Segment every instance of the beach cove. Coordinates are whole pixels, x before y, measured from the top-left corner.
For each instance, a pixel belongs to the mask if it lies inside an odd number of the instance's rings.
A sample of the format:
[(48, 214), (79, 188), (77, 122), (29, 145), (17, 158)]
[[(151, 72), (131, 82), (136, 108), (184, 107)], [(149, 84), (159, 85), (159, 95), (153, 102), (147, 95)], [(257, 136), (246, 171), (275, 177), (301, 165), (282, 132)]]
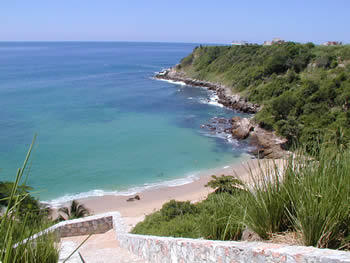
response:
[(39, 134), (32, 156), (28, 184), (33, 187), (35, 196), (54, 207), (60, 206), (74, 199), (112, 195), (120, 195), (125, 196), (153, 188), (182, 185), (198, 180), (198, 174), (214, 167), (222, 168), (247, 158), (248, 146), (233, 139), (223, 133), (211, 132), (201, 129), (201, 125), (216, 117), (228, 118), (247, 115), (222, 107), (217, 101), (216, 95), (204, 88), (187, 86), (154, 80), (155, 73), (176, 63), (197, 45), (194, 44), (130, 43), (48, 43), (44, 42), (20, 43), (8, 43), (0, 44), (1, 65), (3, 69), (0, 74), (3, 81), (0, 91), (3, 116), (0, 137), (2, 147), (0, 151), (2, 180), (12, 180), (17, 167), (21, 165), (26, 151), (34, 133)]

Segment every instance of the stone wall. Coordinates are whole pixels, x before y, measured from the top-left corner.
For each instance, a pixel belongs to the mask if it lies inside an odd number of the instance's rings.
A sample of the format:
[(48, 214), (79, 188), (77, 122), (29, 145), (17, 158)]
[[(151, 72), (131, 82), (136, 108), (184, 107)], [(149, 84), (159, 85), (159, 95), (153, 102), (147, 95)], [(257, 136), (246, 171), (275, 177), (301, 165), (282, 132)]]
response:
[(98, 215), (91, 216), (78, 219), (63, 221), (50, 227), (45, 230), (34, 235), (29, 239), (35, 239), (40, 236), (44, 234), (53, 232), (57, 233), (58, 238), (61, 237), (65, 237), (85, 235), (94, 234), (99, 234), (104, 233), (114, 228), (113, 224), (114, 218), (120, 218), (120, 214), (117, 212), (112, 212), (110, 213), (106, 213)]
[(105, 216), (96, 218), (92, 217), (84, 218), (83, 220), (79, 219), (74, 222), (74, 220), (70, 221), (68, 224), (64, 224), (59, 227), (58, 230), (60, 237), (64, 237), (77, 236), (93, 234), (99, 234), (104, 233), (113, 228), (113, 216), (111, 215), (109, 216)]
[(350, 252), (332, 250), (328, 249), (320, 249), (312, 247), (298, 246), (293, 246), (260, 242), (213, 241), (209, 240), (163, 237), (129, 234), (125, 230), (122, 218), (119, 215), (113, 218), (114, 229), (116, 230), (116, 238), (119, 242), (120, 246), (127, 249), (136, 255), (150, 262), (159, 262), (163, 263), (172, 262), (194, 263), (205, 262), (216, 262), (245, 263), (249, 262), (253, 263), (276, 262), (299, 263), (350, 263)]
[(160, 262), (164, 263), (171, 262), (184, 262), (188, 263), (197, 262), (220, 262), (241, 263), (286, 262), (295, 263), (299, 262), (326, 263), (331, 263), (350, 262), (350, 252), (337, 251), (328, 249), (318, 249), (313, 247), (295, 246), (258, 242), (213, 241), (193, 239), (161, 237), (126, 234), (122, 234), (117, 235), (120, 246), (126, 248), (133, 253), (142, 258), (150, 262)]
[(209, 240), (163, 237), (129, 234), (126, 230), (123, 220), (118, 212), (114, 212), (73, 220), (65, 221), (55, 225), (40, 233), (31, 238), (35, 238), (43, 233), (57, 231), (61, 237), (92, 234), (97, 233), (103, 233), (113, 228), (116, 235), (116, 241), (119, 241), (119, 246), (127, 249), (131, 252), (149, 262), (182, 262), (186, 263), (205, 262), (218, 262), (243, 263), (250, 262), (254, 263), (275, 262), (300, 263), (350, 263), (350, 252), (332, 250), (328, 249), (318, 249), (313, 247), (295, 246), (258, 242), (213, 241)]

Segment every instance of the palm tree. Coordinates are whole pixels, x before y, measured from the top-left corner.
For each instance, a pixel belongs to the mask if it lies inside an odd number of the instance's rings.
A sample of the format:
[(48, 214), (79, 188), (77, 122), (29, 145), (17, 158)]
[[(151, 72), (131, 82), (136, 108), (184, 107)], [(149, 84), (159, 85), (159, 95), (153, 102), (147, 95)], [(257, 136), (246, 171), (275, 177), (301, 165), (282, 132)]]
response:
[(75, 200), (73, 200), (70, 206), (71, 207), (63, 207), (58, 210), (59, 215), (58, 220), (61, 221), (73, 219), (80, 218), (87, 216), (91, 213), (90, 212), (86, 207)]

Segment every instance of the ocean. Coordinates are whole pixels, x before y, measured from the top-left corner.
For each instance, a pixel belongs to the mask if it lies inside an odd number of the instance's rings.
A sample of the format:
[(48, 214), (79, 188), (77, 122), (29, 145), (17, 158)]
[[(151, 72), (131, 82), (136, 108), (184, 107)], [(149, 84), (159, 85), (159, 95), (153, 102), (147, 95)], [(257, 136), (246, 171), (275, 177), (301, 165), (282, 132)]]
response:
[(230, 117), (243, 114), (225, 108), (216, 102), (215, 95), (203, 88), (185, 86), (180, 83), (172, 83), (153, 79), (155, 72), (174, 65), (191, 52), (197, 44), (167, 43), (92, 42), (1, 42), (0, 50), (0, 181), (14, 180), (17, 170), (22, 164), (34, 134), (38, 135), (36, 144), (26, 172), (28, 184), (33, 187), (33, 192), (40, 200), (56, 205), (71, 199), (108, 194), (128, 194), (148, 188), (169, 185), (180, 185), (194, 180), (199, 172), (209, 168), (222, 167), (246, 157), (246, 147), (234, 140), (228, 140), (199, 128), (213, 117)]

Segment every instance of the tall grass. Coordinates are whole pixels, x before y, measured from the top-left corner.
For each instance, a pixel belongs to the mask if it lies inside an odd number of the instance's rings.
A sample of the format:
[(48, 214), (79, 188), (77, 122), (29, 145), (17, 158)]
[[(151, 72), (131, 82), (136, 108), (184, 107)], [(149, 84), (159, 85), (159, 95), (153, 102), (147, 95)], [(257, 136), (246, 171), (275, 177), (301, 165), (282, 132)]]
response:
[(18, 194), (17, 190), (20, 184), (27, 166), (36, 137), (35, 136), (29, 149), (22, 167), (18, 169), (10, 195), (8, 198), (8, 204), (3, 215), (0, 218), (0, 262), (4, 263), (23, 262), (29, 263), (44, 262), (58, 262), (58, 251), (55, 242), (55, 236), (52, 234), (46, 234), (34, 240), (25, 240), (37, 231), (42, 229), (46, 226), (44, 222), (36, 223), (29, 219), (29, 211), (23, 218), (23, 214), (20, 215), (20, 208), (21, 203), (25, 198), (27, 194)]
[(248, 192), (245, 199), (241, 203), (242, 209), (246, 211), (246, 215), (244, 219), (244, 224), (259, 235), (261, 238), (267, 239), (274, 233), (283, 231), (289, 228), (290, 222), (286, 214), (286, 207), (288, 207), (288, 198), (281, 179), (283, 174), (275, 163), (262, 165), (260, 162), (258, 168), (259, 171), (256, 175), (250, 167), (250, 175), (252, 179), (252, 183), (248, 188), (247, 186)]
[(304, 244), (318, 247), (341, 248), (350, 248), (349, 238), (350, 233), (350, 150), (338, 151), (325, 148), (320, 151), (318, 158), (313, 160), (308, 160), (304, 158), (298, 158), (297, 162), (299, 167), (293, 178), (285, 187), (291, 201), (293, 211), (289, 213), (294, 225), (295, 229), (302, 233)]
[(245, 196), (236, 191), (235, 195), (231, 195), (227, 193), (211, 194), (200, 206), (201, 213), (199, 214), (197, 223), (200, 231), (201, 237), (208, 239), (219, 240), (237, 240), (241, 237), (244, 226), (242, 222), (244, 217), (244, 213), (240, 206), (240, 203)]
[(297, 152), (285, 164), (285, 169), (282, 174), (276, 165), (275, 167), (261, 170), (258, 180), (254, 180), (253, 186), (248, 193), (246, 201), (242, 203), (242, 208), (246, 209), (246, 216), (244, 222), (247, 226), (256, 232), (263, 238), (267, 239), (274, 233), (288, 230), (301, 232), (304, 245), (321, 247), (349, 249), (350, 219), (350, 151), (321, 146), (316, 156), (306, 157), (304, 150)]

